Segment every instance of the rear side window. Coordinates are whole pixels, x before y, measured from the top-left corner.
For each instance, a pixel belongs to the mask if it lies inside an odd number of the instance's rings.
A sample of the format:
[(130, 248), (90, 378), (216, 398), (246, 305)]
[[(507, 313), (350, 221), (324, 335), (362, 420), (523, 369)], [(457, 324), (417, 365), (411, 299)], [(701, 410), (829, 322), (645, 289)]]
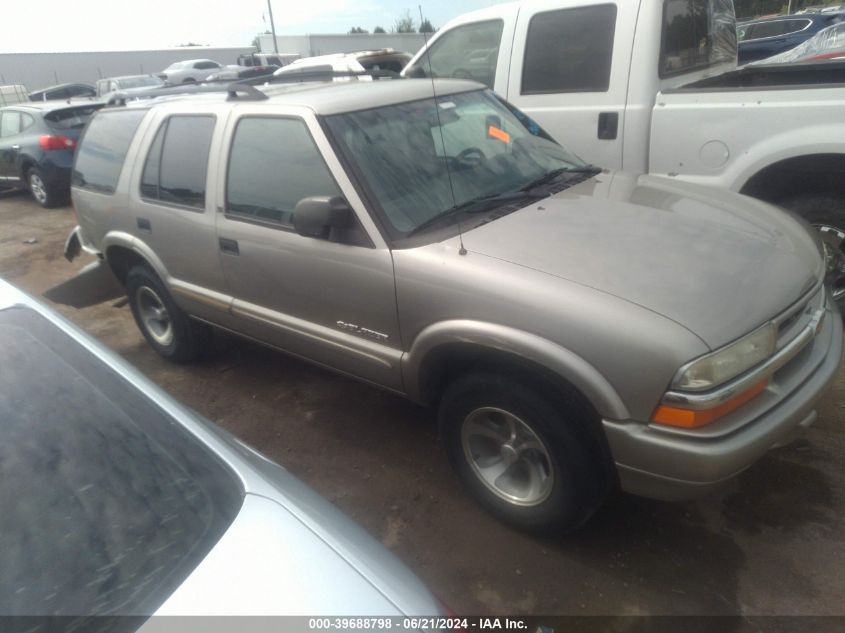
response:
[(533, 94), (575, 92), (607, 92), (609, 85), (617, 9), (615, 5), (609, 4), (539, 13), (531, 18), (528, 30), (522, 81), (521, 94)]
[(21, 113), (21, 131), (24, 131), (30, 127), (35, 123), (35, 119), (30, 115), (25, 113)]
[(92, 119), (81, 140), (77, 151), (72, 176), (72, 185), (103, 193), (114, 193), (129, 146), (141, 121), (146, 114), (147, 110), (124, 110), (101, 113)]
[(432, 44), (427, 53), (419, 58), (408, 70), (406, 74), (410, 77), (425, 77), (471, 79), (493, 88), (494, 84), (499, 50), (503, 27), (503, 20), (492, 20), (459, 26), (445, 33)]
[[(665, 0), (663, 12), (663, 26), (659, 67), (659, 76), (663, 78), (709, 67), (720, 63), (736, 61), (737, 34), (732, 0)], [(746, 40), (755, 37), (746, 31)]]
[(312, 196), (337, 196), (341, 194), (303, 121), (294, 119), (247, 117), (239, 121), (232, 143), (228, 168), (226, 198), (227, 215), (284, 227), (291, 227), (291, 217), (296, 205), (301, 199)]
[(21, 113), (14, 111), (7, 111), (0, 113), (0, 137), (12, 136), (18, 134), (21, 129)]
[(199, 209), (205, 209), (206, 182), (209, 152), (216, 119), (210, 115), (177, 115), (167, 119), (159, 129), (147, 157), (142, 178), (141, 191), (143, 198), (154, 199), (167, 203)]
[(810, 22), (806, 20), (780, 20), (771, 22), (755, 24), (750, 27), (748, 32), (745, 37), (745, 40), (754, 39), (759, 39), (784, 35), (800, 31), (806, 27)]

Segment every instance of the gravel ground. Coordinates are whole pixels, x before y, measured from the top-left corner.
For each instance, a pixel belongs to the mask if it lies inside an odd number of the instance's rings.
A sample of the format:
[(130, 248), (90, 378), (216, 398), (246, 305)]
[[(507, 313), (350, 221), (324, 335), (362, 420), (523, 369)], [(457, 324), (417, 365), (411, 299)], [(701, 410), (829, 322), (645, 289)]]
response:
[[(106, 304), (81, 310), (58, 306), (59, 311), (131, 362), (170, 393), (280, 463), (361, 523), (402, 559), (456, 612), (469, 614), (654, 615), (845, 615), (845, 382), (842, 374), (820, 405), (819, 418), (804, 439), (769, 454), (719, 494), (698, 502), (672, 505), (619, 494), (576, 536), (541, 539), (515, 532), (487, 516), (459, 488), (436, 438), (432, 413), (392, 395), (231, 336), (219, 336), (209, 359), (189, 366), (175, 366), (158, 357), (144, 342), (127, 308)], [(0, 193), (0, 276), (36, 296), (78, 270), (88, 259), (69, 264), (62, 256), (63, 242), (75, 221), (71, 207), (43, 210), (22, 192)]]

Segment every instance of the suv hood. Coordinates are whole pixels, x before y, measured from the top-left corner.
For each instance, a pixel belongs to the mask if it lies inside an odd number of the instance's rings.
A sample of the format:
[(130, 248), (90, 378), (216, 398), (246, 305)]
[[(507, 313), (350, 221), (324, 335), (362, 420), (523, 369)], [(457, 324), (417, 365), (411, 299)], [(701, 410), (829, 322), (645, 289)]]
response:
[(463, 234), (466, 250), (519, 265), (608, 293), (663, 315), (692, 331), (713, 350), (739, 337), (786, 309), (817, 283), (823, 274), (823, 261), (817, 241), (800, 220), (773, 206), (738, 194), (678, 182), (666, 178), (606, 173)]

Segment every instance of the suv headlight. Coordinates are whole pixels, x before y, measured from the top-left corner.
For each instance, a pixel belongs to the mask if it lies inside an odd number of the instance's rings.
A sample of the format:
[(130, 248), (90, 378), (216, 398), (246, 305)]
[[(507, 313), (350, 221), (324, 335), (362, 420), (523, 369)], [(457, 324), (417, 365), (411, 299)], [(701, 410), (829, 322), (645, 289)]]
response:
[[(770, 322), (731, 344), (712, 353), (690, 362), (679, 370), (672, 384), (676, 397), (682, 392), (702, 392), (717, 388), (746, 372), (772, 356), (775, 349), (777, 330), (775, 323)], [(729, 391), (724, 397), (715, 397), (709, 402), (695, 406), (673, 400), (666, 402), (667, 393), (652, 415), (652, 422), (681, 428), (692, 429), (709, 424), (726, 415), (762, 393), (768, 386), (770, 377), (766, 376), (738, 392)]]
[(715, 352), (694, 361), (681, 368), (673, 382), (673, 388), (688, 391), (705, 391), (727, 382), (763, 361), (773, 354), (775, 347), (777, 330), (775, 324), (770, 322), (735, 342)]

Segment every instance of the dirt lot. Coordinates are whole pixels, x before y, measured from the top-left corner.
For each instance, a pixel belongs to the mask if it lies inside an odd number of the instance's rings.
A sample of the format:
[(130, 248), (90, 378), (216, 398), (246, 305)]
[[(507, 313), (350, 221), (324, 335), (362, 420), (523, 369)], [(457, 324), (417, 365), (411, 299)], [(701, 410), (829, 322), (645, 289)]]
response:
[[(695, 504), (660, 503), (622, 495), (611, 501), (582, 532), (569, 538), (538, 539), (515, 532), (488, 517), (459, 489), (436, 439), (431, 413), (396, 397), (233, 337), (218, 337), (212, 357), (192, 366), (173, 366), (159, 357), (145, 344), (127, 308), (106, 304), (83, 310), (59, 307), (62, 313), (129, 360), (170, 393), (278, 461), (360, 522), (418, 573), (456, 612), (471, 614), (606, 614), (845, 615), (845, 381), (842, 374), (821, 405), (819, 420), (804, 440), (769, 454), (721, 494)], [(22, 193), (0, 193), (0, 276), (36, 296), (70, 275), (85, 262), (67, 263), (62, 256), (63, 241), (75, 221), (71, 207), (44, 211)]]

